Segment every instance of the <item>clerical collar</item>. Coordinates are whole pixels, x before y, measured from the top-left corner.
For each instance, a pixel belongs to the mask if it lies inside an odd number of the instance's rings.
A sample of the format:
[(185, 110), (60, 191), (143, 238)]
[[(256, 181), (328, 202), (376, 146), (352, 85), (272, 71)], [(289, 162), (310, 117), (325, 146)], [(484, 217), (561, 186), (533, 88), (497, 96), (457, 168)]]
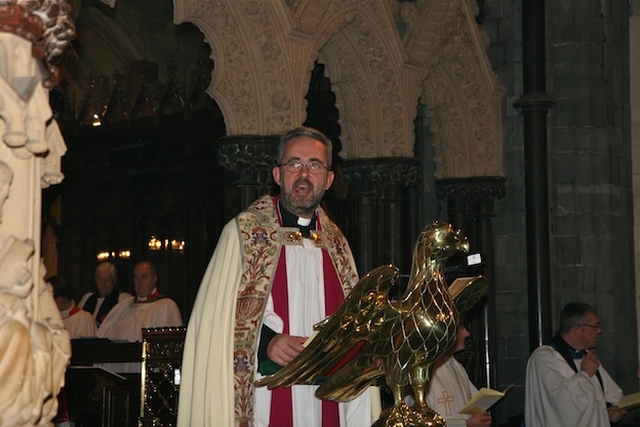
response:
[[(574, 372), (578, 373), (578, 369), (574, 361), (575, 360), (581, 359), (586, 355), (587, 351), (585, 350), (576, 350), (566, 342), (558, 331), (550, 344), (565, 360), (568, 364), (574, 371)], [(595, 374), (598, 380), (604, 393), (604, 385), (601, 374), (598, 369)]]
[(281, 200), (279, 200), (278, 204), (282, 221), (282, 227), (294, 227), (299, 229), (303, 236), (309, 238), (311, 230), (317, 229), (316, 224), (316, 214), (314, 213), (313, 217), (309, 219), (299, 217), (289, 211), (282, 205)]
[(297, 222), (298, 225), (302, 227), (307, 227), (311, 224), (312, 218), (306, 218), (298, 217)]
[(135, 302), (138, 303), (144, 303), (151, 302), (159, 298), (161, 295), (157, 288), (154, 288), (153, 292), (149, 295), (146, 297), (140, 297), (136, 296), (136, 298)]
[(576, 350), (565, 341), (559, 331), (553, 338), (552, 345), (555, 349), (568, 356), (572, 359), (581, 359), (587, 354), (586, 350)]

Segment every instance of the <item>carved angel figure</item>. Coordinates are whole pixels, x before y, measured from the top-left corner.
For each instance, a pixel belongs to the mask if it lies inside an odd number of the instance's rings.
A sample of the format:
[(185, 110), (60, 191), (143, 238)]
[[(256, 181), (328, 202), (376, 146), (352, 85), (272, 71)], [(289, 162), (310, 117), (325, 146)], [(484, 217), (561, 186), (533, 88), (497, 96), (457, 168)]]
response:
[[(486, 293), (489, 283), (483, 275), (459, 280), (451, 290), (445, 280), (444, 269), (447, 261), (451, 256), (469, 253), (469, 244), (462, 232), (453, 230), (449, 224), (437, 222), (424, 228), (415, 244), (409, 281), (406, 290), (397, 302), (390, 299), (389, 294), (397, 284), (399, 273), (396, 267), (387, 265), (376, 268), (361, 279), (336, 313), (315, 326), (316, 336), (294, 360), (274, 374), (257, 381), (257, 385), (272, 388), (297, 384), (320, 384), (316, 394), (317, 398), (338, 401), (349, 401), (372, 385), (387, 385), (393, 393), (394, 405), (383, 413), (373, 426), (445, 426), (444, 420), (426, 405), (425, 396), (433, 363), (455, 342), (458, 328), (462, 326), (459, 315), (475, 305)], [(416, 402), (410, 408), (405, 402), (406, 394), (411, 394)]]

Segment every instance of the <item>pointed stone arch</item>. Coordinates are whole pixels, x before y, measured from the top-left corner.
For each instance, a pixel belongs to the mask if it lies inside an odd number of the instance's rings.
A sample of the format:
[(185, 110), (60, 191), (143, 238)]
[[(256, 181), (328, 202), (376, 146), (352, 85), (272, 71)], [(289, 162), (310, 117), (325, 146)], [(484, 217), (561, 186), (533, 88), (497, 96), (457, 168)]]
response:
[(342, 27), (319, 51), (319, 62), (325, 64), (327, 76), (332, 83), (332, 88), (336, 96), (336, 105), (340, 113), (339, 123), (342, 129), (343, 153), (344, 158), (400, 157), (412, 157), (414, 139), (413, 120), (416, 114), (417, 95), (410, 87), (418, 84), (417, 73), (407, 73), (401, 67), (403, 62), (397, 33), (390, 31), (390, 23), (380, 26), (380, 19), (371, 19), (376, 13), (360, 11), (355, 18)]
[[(426, 106), (427, 115), (431, 121), (431, 130), (434, 135), (436, 177), (440, 179), (477, 176), (502, 176), (501, 127), (501, 101), (504, 91), (489, 63), (485, 50), (487, 45), (486, 34), (475, 22), (474, 17), (477, 12), (477, 5), (467, 0), (451, 1), (451, 7), (438, 17), (441, 30), (431, 46), (437, 54), (427, 57), (414, 50), (411, 58), (421, 58), (425, 61), (421, 100)], [(415, 35), (419, 39), (428, 35)]]
[(291, 29), (291, 24), (286, 11), (279, 2), (232, 1), (200, 2), (174, 1), (174, 23), (191, 22), (200, 28), (210, 45), (215, 65), (210, 86), (207, 91), (221, 107), (229, 135), (265, 135), (278, 134), (304, 121), (306, 103), (304, 95), (313, 65), (313, 58), (298, 39), (287, 36)]
[(437, 177), (478, 176), (502, 176), (500, 138), (500, 100), (503, 90), (490, 67), (486, 54), (486, 36), (474, 20), (478, 8), (472, 0), (434, 0), (416, 3), (388, 1), (362, 2), (301, 0), (297, 2), (222, 1), (202, 2), (174, 0), (174, 23), (192, 22), (201, 29), (210, 45), (215, 66), (208, 92), (221, 107), (229, 135), (273, 135), (304, 122), (306, 115), (306, 93), (312, 68), (316, 59), (326, 66), (325, 73), (331, 82), (340, 116), (342, 155), (346, 158), (412, 157), (415, 140), (414, 121), (419, 100), (426, 104), (435, 135)]

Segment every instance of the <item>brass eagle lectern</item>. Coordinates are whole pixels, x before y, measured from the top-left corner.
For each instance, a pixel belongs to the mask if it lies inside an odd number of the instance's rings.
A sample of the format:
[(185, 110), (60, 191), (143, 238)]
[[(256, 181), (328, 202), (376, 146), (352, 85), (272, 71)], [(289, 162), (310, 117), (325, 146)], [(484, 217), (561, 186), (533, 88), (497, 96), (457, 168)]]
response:
[[(258, 381), (256, 385), (272, 388), (297, 384), (320, 384), (316, 394), (317, 398), (335, 401), (349, 401), (371, 386), (387, 384), (394, 395), (394, 405), (384, 411), (373, 427), (444, 426), (444, 419), (426, 404), (425, 396), (433, 363), (455, 343), (458, 329), (462, 326), (461, 315), (476, 304), (486, 293), (490, 282), (482, 275), (459, 278), (449, 285), (445, 279), (445, 265), (451, 257), (469, 253), (469, 243), (463, 234), (446, 223), (437, 222), (422, 229), (414, 248), (410, 277), (406, 290), (398, 300), (391, 300), (389, 294), (397, 284), (399, 273), (397, 268), (391, 265), (380, 266), (361, 278), (337, 312), (315, 326), (316, 336), (294, 360), (274, 374)], [(414, 402), (410, 407), (404, 399), (410, 394)]]

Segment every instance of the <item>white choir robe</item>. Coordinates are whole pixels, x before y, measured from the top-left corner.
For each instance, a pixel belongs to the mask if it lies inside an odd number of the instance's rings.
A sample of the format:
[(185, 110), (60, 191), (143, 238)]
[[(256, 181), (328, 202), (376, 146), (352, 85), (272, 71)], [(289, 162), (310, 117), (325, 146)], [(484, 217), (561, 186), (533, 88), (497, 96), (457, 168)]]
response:
[(68, 309), (60, 312), (65, 328), (69, 334), (70, 339), (85, 338), (94, 338), (96, 335), (96, 326), (93, 318), (91, 314), (79, 308), (75, 303)]
[[(302, 245), (285, 246), (289, 316), (289, 335), (308, 337), (313, 333), (313, 326), (326, 318), (325, 311), (324, 279), (322, 250), (316, 247), (311, 239), (305, 238)], [(293, 427), (322, 427), (321, 401), (313, 395), (319, 386), (301, 385), (292, 385)], [(374, 423), (371, 419), (371, 393), (367, 391), (349, 402), (339, 404), (340, 426), (345, 427), (369, 427)], [(271, 391), (264, 387), (256, 387), (255, 392), (255, 427), (269, 427), (271, 399)], [(273, 298), (269, 296), (265, 310), (263, 321), (266, 326), (278, 333), (282, 333), (284, 329), (284, 322), (274, 311)], [(263, 377), (255, 370), (256, 380)], [(254, 366), (258, 369), (257, 359)]]
[(601, 427), (610, 425), (607, 410), (607, 402), (617, 406), (619, 400), (622, 396), (622, 391), (601, 365), (598, 370), (602, 376), (603, 385), (601, 386), (596, 374), (589, 378), (587, 374), (580, 371), (582, 359), (574, 359), (578, 372), (574, 371), (560, 353), (548, 345), (543, 345), (535, 350), (531, 355), (527, 364), (525, 384), (525, 423), (527, 427), (546, 427), (553, 426), (564, 427)]
[(165, 327), (177, 327), (183, 325), (182, 318), (179, 308), (174, 301), (168, 298), (163, 298), (152, 302), (140, 303), (135, 303), (135, 297), (130, 297), (114, 306), (97, 330), (97, 337), (117, 341), (142, 342), (142, 329), (146, 328)]
[(453, 356), (445, 355), (443, 359), (434, 367), (426, 396), (426, 401), (428, 406), (439, 414), (445, 419), (447, 427), (466, 427), (466, 420), (471, 416), (467, 414), (458, 414), (459, 410), (479, 391), (469, 379), (468, 374), (464, 368)]

